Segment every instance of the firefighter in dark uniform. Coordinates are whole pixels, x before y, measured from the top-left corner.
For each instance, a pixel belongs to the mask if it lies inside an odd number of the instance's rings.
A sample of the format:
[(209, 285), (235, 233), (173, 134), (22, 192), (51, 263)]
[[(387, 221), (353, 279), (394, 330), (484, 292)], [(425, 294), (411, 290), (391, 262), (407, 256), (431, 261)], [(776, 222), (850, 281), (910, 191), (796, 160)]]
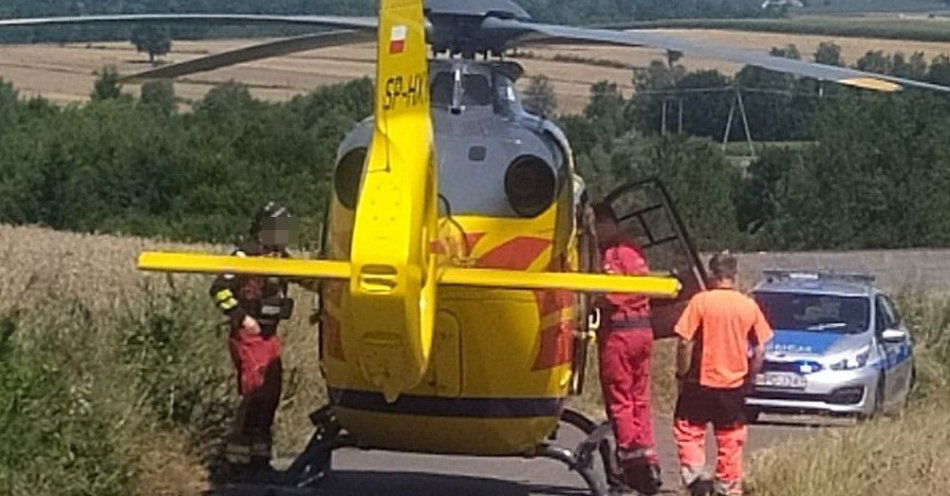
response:
[[(240, 400), (234, 424), (225, 452), (231, 478), (270, 483), (280, 479), (270, 464), (272, 452), (272, 427), (281, 395), (282, 381), (281, 342), (277, 334), (279, 323), (292, 315), (294, 301), (288, 296), (288, 282), (286, 278), (224, 274), (214, 281), (210, 293), (216, 305), (229, 319), (229, 350), (237, 371)], [(287, 246), (292, 241), (293, 219), (287, 209), (271, 201), (258, 212), (251, 227), (249, 239), (233, 252), (234, 256), (288, 258)]]

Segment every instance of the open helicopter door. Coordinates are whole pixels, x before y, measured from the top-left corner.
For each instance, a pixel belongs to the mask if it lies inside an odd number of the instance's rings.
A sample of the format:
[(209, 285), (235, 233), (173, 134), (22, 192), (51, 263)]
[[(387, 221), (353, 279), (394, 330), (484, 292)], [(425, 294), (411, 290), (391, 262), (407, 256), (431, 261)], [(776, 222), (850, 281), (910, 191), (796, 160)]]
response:
[(660, 339), (673, 337), (675, 325), (691, 297), (706, 288), (706, 272), (686, 228), (663, 183), (655, 177), (628, 183), (611, 192), (605, 199), (615, 210), (620, 221), (621, 229), (644, 249), (651, 271), (668, 273), (679, 279), (682, 289), (676, 299), (652, 299), (652, 318), (655, 337)]

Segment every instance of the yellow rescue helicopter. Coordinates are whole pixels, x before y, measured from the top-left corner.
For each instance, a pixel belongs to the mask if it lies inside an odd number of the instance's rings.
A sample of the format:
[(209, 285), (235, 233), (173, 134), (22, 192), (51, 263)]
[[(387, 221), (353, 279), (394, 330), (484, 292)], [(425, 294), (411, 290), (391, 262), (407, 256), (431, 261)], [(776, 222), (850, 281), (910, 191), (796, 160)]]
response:
[[(638, 293), (654, 297), (654, 327), (658, 336), (668, 335), (685, 299), (703, 288), (704, 276), (697, 255), (661, 183), (648, 180), (623, 186), (608, 197), (648, 251), (651, 264), (666, 273), (639, 278), (596, 275), (596, 241), (584, 214), (588, 201), (566, 137), (553, 123), (523, 111), (514, 87), (522, 68), (500, 57), (516, 42), (577, 41), (653, 47), (731, 60), (867, 89), (894, 91), (906, 85), (948, 90), (924, 83), (689, 42), (649, 32), (625, 32), (535, 24), (524, 10), (509, 0), (381, 0), (378, 18), (314, 16), (171, 14), (0, 20), (0, 27), (122, 22), (289, 23), (341, 28), (150, 70), (134, 78), (172, 77), (246, 61), (365, 39), (376, 32), (378, 45), (375, 116), (359, 125), (341, 144), (324, 239), (324, 259), (299, 261), (144, 252), (138, 262), (142, 270), (201, 273), (239, 273), (321, 279), (321, 360), (331, 404), (312, 415), (317, 429), (309, 445), (288, 470), (303, 487), (320, 480), (329, 472), (332, 451), (345, 446), (441, 454), (549, 457), (563, 462), (581, 474), (595, 495), (606, 494), (606, 482), (593, 467), (598, 453), (609, 470), (613, 458), (602, 439), (607, 430), (565, 407), (565, 399), (581, 390), (588, 346), (597, 323), (589, 319), (589, 295), (608, 292)], [(551, 441), (561, 420), (577, 426), (592, 436), (572, 450)]]

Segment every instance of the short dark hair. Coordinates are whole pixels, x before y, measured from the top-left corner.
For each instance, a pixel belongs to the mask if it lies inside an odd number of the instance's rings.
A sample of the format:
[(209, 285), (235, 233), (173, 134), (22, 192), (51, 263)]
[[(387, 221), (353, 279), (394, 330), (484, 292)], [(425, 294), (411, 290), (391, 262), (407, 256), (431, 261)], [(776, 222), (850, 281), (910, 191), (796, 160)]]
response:
[(609, 202), (599, 202), (593, 205), (593, 210), (594, 216), (597, 221), (605, 221), (603, 220), (611, 221), (615, 223), (619, 223), (619, 220), (615, 210)]
[(738, 258), (727, 250), (714, 255), (709, 263), (709, 269), (713, 276), (720, 279), (735, 279), (738, 274)]

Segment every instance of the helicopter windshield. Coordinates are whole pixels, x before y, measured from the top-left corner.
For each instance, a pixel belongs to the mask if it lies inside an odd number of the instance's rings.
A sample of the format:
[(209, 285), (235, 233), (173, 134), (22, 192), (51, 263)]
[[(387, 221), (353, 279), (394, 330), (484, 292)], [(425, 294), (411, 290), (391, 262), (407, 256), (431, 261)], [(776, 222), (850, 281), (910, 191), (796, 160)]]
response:
[(460, 87), (460, 100), (455, 103), (456, 77), (456, 72), (440, 72), (434, 77), (431, 87), (433, 105), (443, 107), (451, 107), (457, 105), (464, 107), (473, 106), (488, 106), (492, 104), (492, 89), (490, 81), (486, 76), (479, 74), (461, 74)]

